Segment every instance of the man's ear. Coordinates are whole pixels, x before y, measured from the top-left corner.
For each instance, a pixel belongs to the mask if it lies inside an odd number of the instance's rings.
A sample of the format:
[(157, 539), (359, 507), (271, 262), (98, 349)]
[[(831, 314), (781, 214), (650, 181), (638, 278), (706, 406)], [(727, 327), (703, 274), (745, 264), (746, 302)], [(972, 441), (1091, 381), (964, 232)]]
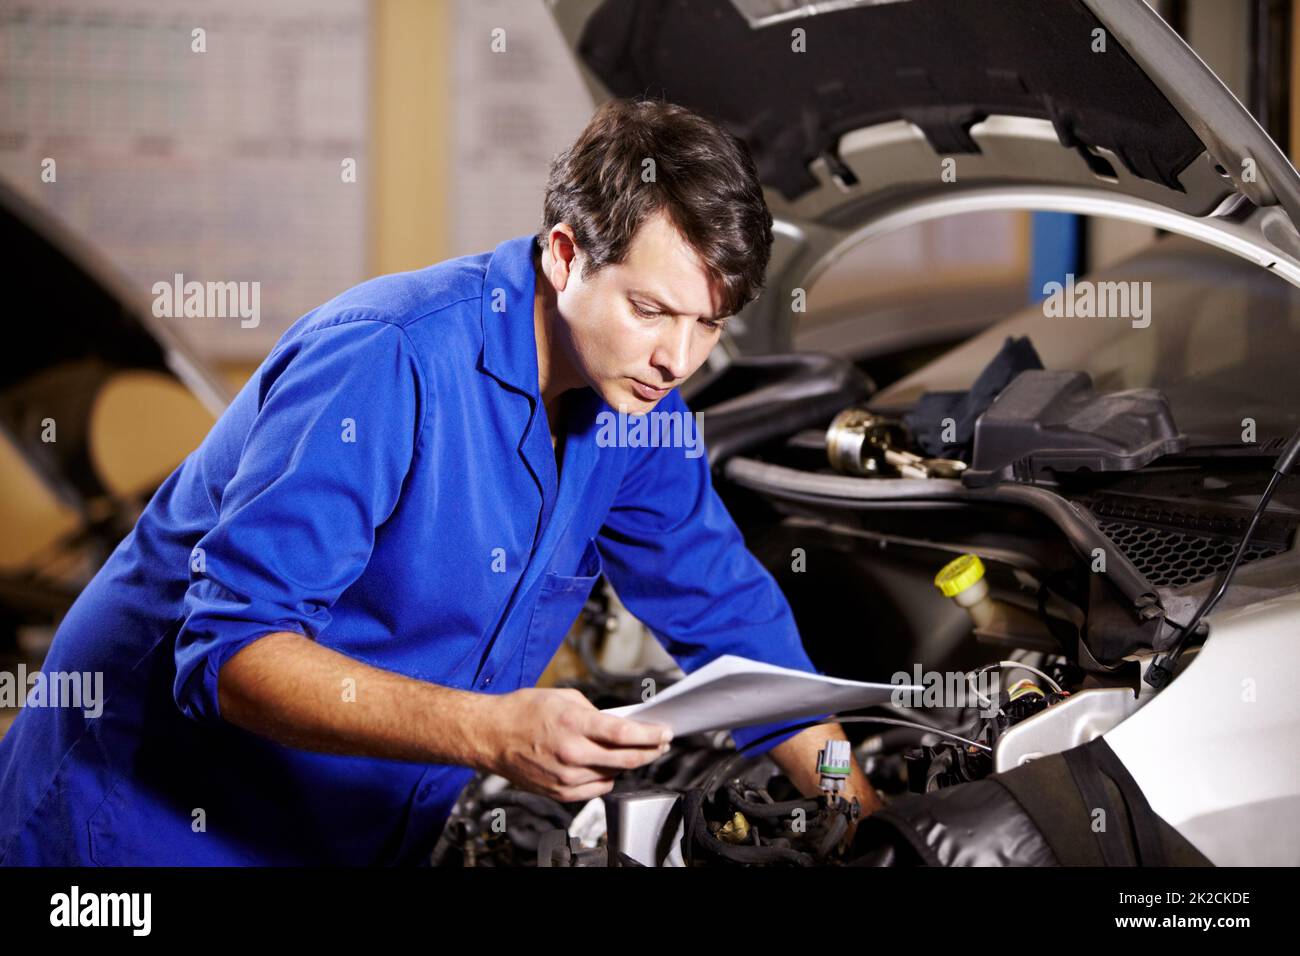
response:
[(547, 255), (547, 273), (556, 292), (564, 291), (572, 272), (577, 266), (577, 248), (574, 233), (567, 223), (559, 223), (552, 227), (548, 236)]

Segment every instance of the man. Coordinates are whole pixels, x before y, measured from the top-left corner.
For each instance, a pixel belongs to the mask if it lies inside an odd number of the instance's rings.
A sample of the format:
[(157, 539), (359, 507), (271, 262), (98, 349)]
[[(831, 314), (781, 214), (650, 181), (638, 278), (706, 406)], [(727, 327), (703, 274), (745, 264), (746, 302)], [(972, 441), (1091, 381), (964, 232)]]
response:
[[(25, 708), (0, 746), (0, 860), (12, 864), (402, 864), (426, 860), (454, 800), (474, 770), (490, 771), (562, 801), (584, 801), (609, 791), (619, 771), (655, 760), (669, 744), (666, 727), (603, 715), (576, 691), (532, 687), (602, 573), (688, 672), (726, 652), (813, 671), (777, 585), (749, 552), (711, 485), (706, 459), (669, 447), (617, 447), (598, 440), (600, 412), (687, 411), (675, 388), (703, 363), (728, 317), (758, 292), (769, 256), (772, 224), (745, 147), (701, 117), (669, 104), (614, 102), (601, 109), (573, 147), (555, 161), (546, 192), (544, 230), (485, 253), (363, 283), (303, 317), (290, 328), (202, 443), (162, 485), (134, 527), (67, 614), (47, 655), (46, 671), (103, 671), (106, 701), (98, 719), (73, 711)], [(806, 794), (816, 791), (815, 755), (836, 724), (762, 744)], [(859, 770), (848, 788), (871, 811), (877, 798)], [(735, 731), (741, 745), (789, 724)]]

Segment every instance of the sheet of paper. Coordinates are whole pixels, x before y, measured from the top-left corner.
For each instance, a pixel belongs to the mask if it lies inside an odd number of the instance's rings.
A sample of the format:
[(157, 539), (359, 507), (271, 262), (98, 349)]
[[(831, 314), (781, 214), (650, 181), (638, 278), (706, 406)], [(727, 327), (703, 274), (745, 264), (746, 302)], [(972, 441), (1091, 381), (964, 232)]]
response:
[(763, 723), (806, 718), (888, 702), (896, 692), (923, 691), (918, 685), (867, 683), (812, 674), (725, 654), (643, 703), (605, 710), (608, 714), (668, 725), (676, 736), (713, 730), (738, 728)]

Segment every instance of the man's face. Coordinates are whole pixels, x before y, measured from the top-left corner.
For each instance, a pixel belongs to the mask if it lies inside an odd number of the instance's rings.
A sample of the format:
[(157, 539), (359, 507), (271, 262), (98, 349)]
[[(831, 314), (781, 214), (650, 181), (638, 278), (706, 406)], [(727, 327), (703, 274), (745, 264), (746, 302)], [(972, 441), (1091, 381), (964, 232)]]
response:
[(623, 263), (608, 265), (585, 278), (581, 275), (582, 251), (571, 262), (563, 289), (557, 291), (557, 336), (575, 372), (612, 407), (634, 415), (648, 412), (672, 389), (689, 377), (704, 361), (720, 337), (725, 320), (715, 316), (721, 302), (703, 263), (662, 212), (647, 218), (635, 234)]

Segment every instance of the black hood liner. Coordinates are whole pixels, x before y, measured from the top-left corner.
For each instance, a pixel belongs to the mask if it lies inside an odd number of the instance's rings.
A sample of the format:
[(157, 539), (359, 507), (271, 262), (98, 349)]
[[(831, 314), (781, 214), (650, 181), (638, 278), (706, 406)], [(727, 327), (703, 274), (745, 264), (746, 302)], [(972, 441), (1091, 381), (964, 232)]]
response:
[[(136, 309), (60, 238), (61, 230), (51, 219), (6, 189), (0, 187), (0, 243), (6, 249), (10, 327), (21, 331), (19, 341), (0, 351), (0, 432), (6, 433), (26, 460), (69, 505), (107, 494), (91, 461), (89, 442), (91, 411), (99, 390), (118, 370), (151, 370), (173, 377), (164, 346), (146, 327)], [(58, 441), (46, 442), (41, 438), (47, 417), (56, 420)]]
[[(1175, 109), (1109, 33), (1105, 53), (1092, 53), (1093, 31), (1102, 25), (1079, 0), (913, 0), (858, 7), (787, 20), (754, 31), (729, 0), (605, 0), (585, 24), (578, 55), (616, 97), (658, 96), (710, 115), (748, 143), (763, 181), (792, 200), (818, 185), (806, 167), (817, 156), (833, 152), (842, 133), (901, 118), (917, 125), (939, 155), (979, 152), (968, 129), (992, 113), (1051, 120), (1064, 147), (1100, 146), (1113, 151), (1134, 175), (1182, 191), (1176, 177), (1205, 148)], [(806, 53), (793, 53), (791, 30), (806, 29)]]
[(162, 345), (143, 326), (131, 306), (118, 297), (26, 215), (36, 215), (33, 209), (21, 211), (0, 200), (0, 243), (6, 251), (10, 321), (25, 326), (23, 347), (4, 349), (0, 355), (0, 394), (28, 378), (63, 363), (90, 359), (117, 368), (154, 370), (170, 374)]

